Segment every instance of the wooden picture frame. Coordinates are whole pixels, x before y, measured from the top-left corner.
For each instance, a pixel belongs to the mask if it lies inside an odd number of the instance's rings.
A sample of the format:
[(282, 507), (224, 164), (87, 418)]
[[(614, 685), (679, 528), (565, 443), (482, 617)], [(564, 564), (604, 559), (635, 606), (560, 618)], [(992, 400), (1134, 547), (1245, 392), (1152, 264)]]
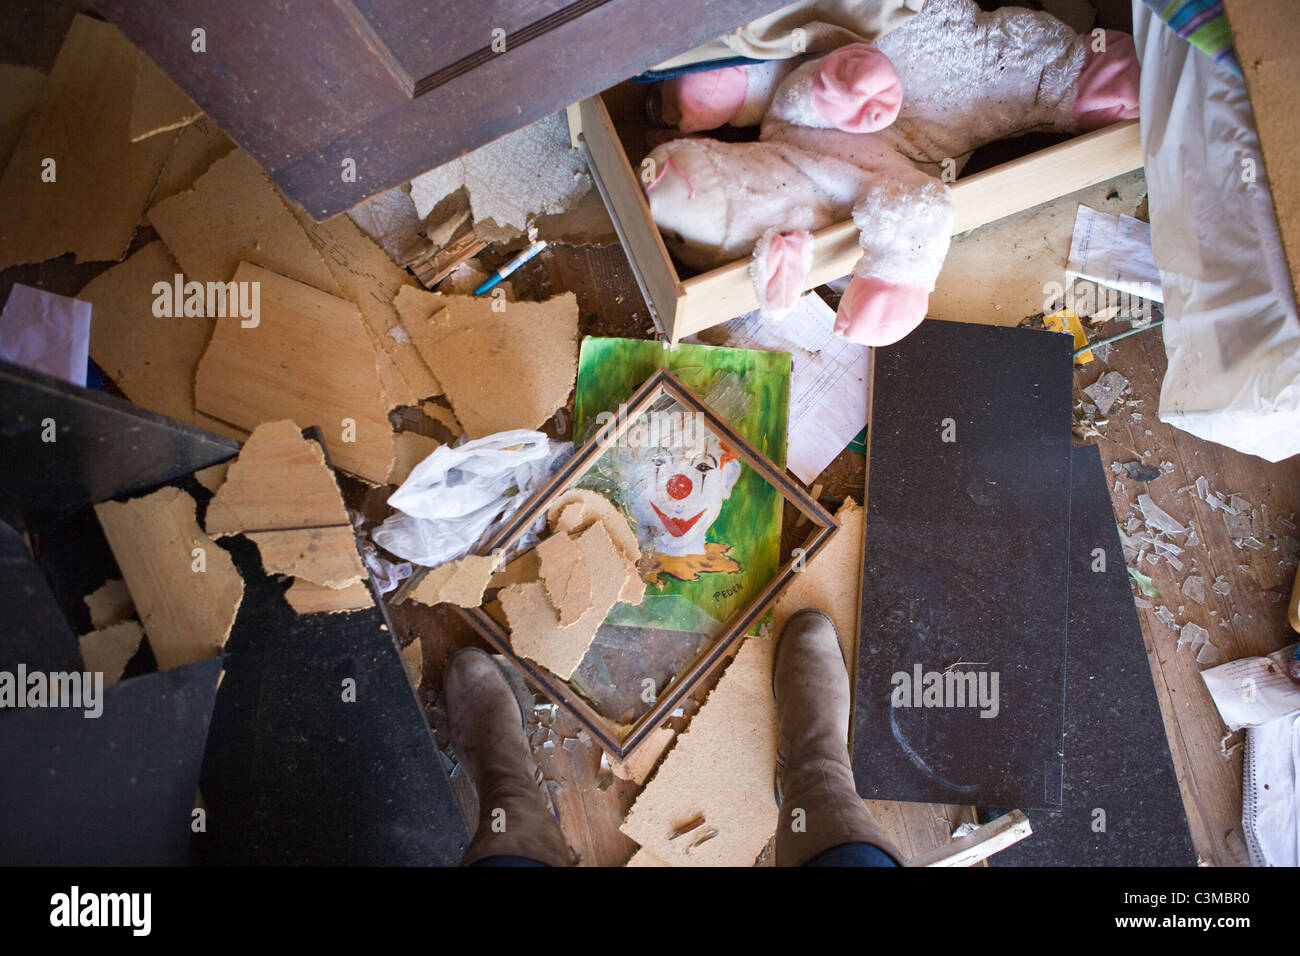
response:
[(533, 684), (572, 716), (611, 756), (627, 761), (653, 729), (661, 725), (679, 703), (720, 666), (738, 640), (754, 626), (796, 574), (809, 570), (811, 561), (839, 527), (836, 519), (804, 489), (800, 482), (767, 459), (669, 371), (661, 368), (642, 384), (623, 406), (560, 470), (552, 480), (475, 552), (485, 556), (510, 545), (539, 518), (553, 501), (576, 484), (605, 451), (618, 441), (641, 415), (666, 395), (700, 416), (739, 458), (779, 491), (783, 499), (801, 513), (812, 526), (807, 537), (748, 604), (733, 613), (703, 652), (672, 680), (651, 708), (631, 725), (631, 729), (621, 738), (611, 731), (615, 721), (603, 716), (568, 683), (548, 670), (513, 651), (508, 630), (484, 608), (458, 609), (494, 649), (511, 660)]

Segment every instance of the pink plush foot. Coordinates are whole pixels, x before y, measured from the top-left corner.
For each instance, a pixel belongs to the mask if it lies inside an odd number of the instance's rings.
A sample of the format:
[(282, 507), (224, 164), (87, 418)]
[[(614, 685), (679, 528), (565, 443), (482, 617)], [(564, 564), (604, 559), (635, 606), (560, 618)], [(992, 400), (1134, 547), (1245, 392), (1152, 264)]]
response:
[(812, 262), (812, 237), (808, 232), (801, 230), (778, 232), (774, 229), (768, 229), (756, 245), (751, 270), (763, 315), (770, 318), (783, 318), (794, 306), (803, 291), (804, 283)]
[(1133, 38), (1127, 34), (1106, 30), (1104, 37), (1104, 52), (1096, 52), (1092, 47), (1093, 37), (1084, 37), (1088, 47), (1088, 58), (1080, 77), (1072, 114), (1081, 129), (1092, 130), (1138, 116), (1140, 70)]
[(692, 73), (666, 80), (662, 87), (663, 118), (665, 122), (676, 127), (682, 132), (696, 132), (716, 129), (724, 125), (739, 112), (745, 101), (748, 83), (746, 66), (737, 66)]
[(928, 307), (928, 291), (918, 286), (894, 283), (872, 276), (855, 276), (842, 297), (836, 317), (835, 332), (845, 339), (869, 346), (885, 346), (899, 341), (914, 329), (925, 317)]
[(885, 128), (897, 118), (902, 104), (903, 92), (900, 79), (891, 61), (875, 47), (868, 44), (858, 43), (839, 48), (824, 58), (811, 82), (811, 105), (818, 115), (838, 129), (853, 133), (869, 133)]

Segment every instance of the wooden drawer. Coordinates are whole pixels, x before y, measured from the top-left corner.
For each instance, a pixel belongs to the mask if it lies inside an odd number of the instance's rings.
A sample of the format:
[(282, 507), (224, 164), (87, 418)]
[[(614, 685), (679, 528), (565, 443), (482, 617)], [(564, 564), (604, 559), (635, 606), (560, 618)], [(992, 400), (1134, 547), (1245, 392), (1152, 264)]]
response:
[[(573, 145), (585, 145), (594, 180), (608, 208), (653, 318), (670, 343), (758, 307), (746, 259), (683, 279), (655, 227), (639, 177), (619, 137), (603, 96), (598, 94), (567, 108)], [(951, 186), (955, 209), (954, 235), (1141, 167), (1142, 159), (1138, 120), (1134, 119), (1095, 131), (958, 180)], [(814, 259), (805, 288), (811, 288), (849, 273), (861, 254), (852, 221), (832, 225), (814, 234)]]

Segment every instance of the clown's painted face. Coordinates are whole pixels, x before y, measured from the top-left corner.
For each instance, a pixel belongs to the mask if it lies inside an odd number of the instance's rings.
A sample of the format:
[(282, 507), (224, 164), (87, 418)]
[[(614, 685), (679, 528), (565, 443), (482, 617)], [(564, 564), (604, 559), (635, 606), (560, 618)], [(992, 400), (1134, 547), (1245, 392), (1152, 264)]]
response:
[(705, 554), (705, 538), (741, 473), (742, 463), (703, 422), (687, 411), (652, 412), (630, 427), (617, 447), (615, 456), (630, 507), (638, 523), (637, 533), (641, 550), (675, 556)]

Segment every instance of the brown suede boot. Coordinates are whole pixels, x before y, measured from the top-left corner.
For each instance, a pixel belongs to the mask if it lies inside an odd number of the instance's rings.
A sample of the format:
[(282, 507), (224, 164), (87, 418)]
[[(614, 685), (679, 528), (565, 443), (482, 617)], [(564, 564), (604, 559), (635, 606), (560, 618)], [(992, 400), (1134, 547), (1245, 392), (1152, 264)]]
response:
[(479, 800), (479, 820), (477, 831), (460, 865), (466, 866), (488, 857), (511, 856), (527, 858), (551, 866), (569, 866), (575, 861), (557, 822), (540, 771), (532, 757), (525, 733), (522, 708), (499, 667), (488, 654), (477, 648), (463, 648), (452, 656), (443, 675), (451, 741), (456, 754), (475, 784)]
[(901, 864), (902, 858), (857, 794), (847, 748), (850, 709), (850, 688), (836, 628), (830, 617), (820, 610), (806, 609), (789, 618), (779, 637), (774, 662), (773, 685), (779, 717), (779, 744), (776, 778), (777, 800), (781, 810), (775, 845), (775, 862), (781, 866), (800, 866), (827, 849), (847, 843), (872, 843)]

